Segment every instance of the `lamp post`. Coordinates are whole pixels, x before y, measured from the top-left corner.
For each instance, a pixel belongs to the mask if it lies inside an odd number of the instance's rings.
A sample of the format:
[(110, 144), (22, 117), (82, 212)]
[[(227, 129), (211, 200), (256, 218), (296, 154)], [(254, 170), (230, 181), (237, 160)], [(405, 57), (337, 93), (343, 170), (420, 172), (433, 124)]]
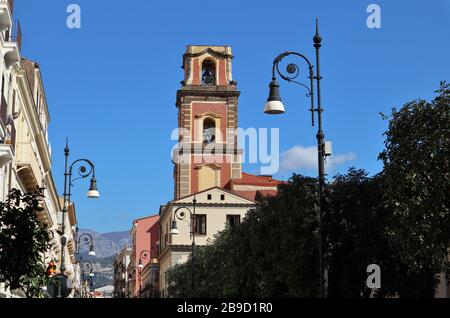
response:
[[(64, 199), (62, 211), (62, 228), (61, 251), (61, 264), (60, 271), (63, 276), (65, 271), (65, 255), (64, 250), (67, 240), (64, 235), (65, 233), (65, 215), (67, 212), (68, 204), (70, 203), (71, 193), (71, 189), (73, 182), (77, 180), (86, 178), (92, 175), (90, 182), (90, 186), (89, 190), (87, 194), (88, 198), (99, 198), (99, 193), (97, 189), (95, 174), (95, 166), (90, 160), (86, 159), (81, 159), (75, 160), (69, 167), (68, 159), (70, 150), (68, 146), (68, 140), (66, 140), (66, 146), (64, 150), (65, 157), (64, 190)], [(78, 175), (80, 176), (73, 180), (72, 181), (73, 171), (74, 165), (83, 163), (88, 165), (90, 169), (88, 170), (85, 165), (81, 165), (78, 170)], [(58, 287), (57, 298), (62, 298), (62, 288), (61, 283), (62, 282), (58, 281)]]
[[(276, 57), (273, 63), (272, 78), (270, 85), (270, 94), (263, 111), (268, 114), (281, 114), (286, 112), (280, 96), (279, 87), (276, 77), (277, 72), (283, 80), (300, 85), (307, 89), (307, 97), (310, 97), (312, 121), (314, 127), (314, 113), (317, 112), (318, 116), (318, 131), (316, 136), (317, 140), (318, 160), (319, 193), (318, 212), (319, 228), (318, 232), (320, 283), (320, 298), (327, 298), (327, 285), (326, 276), (324, 272), (322, 239), (323, 197), (323, 192), (325, 184), (325, 160), (326, 156), (330, 155), (329, 151), (325, 149), (324, 133), (322, 126), (322, 115), (323, 109), (321, 103), (321, 99), (320, 82), (322, 78), (320, 74), (320, 51), (322, 39), (319, 34), (318, 25), (318, 21), (316, 18), (316, 32), (313, 38), (316, 56), (316, 74), (314, 74), (314, 67), (308, 58), (302, 54), (289, 51), (282, 53)], [(279, 68), (279, 64), (286, 56), (293, 56), (301, 58), (308, 65), (310, 85), (308, 86), (295, 80), (300, 74), (299, 68), (296, 64), (292, 63), (287, 66), (286, 70), (288, 74), (283, 74)], [(315, 92), (314, 85), (315, 80), (317, 87), (317, 109), (314, 105), (315, 100), (314, 97)]]
[(138, 262), (139, 272), (139, 298), (141, 298), (142, 288), (142, 270), (144, 267), (142, 260), (143, 259), (151, 260), (151, 252), (148, 250), (142, 250), (140, 253), (139, 264)]
[[(79, 264), (82, 260), (82, 256), (80, 250), (80, 246), (83, 245), (90, 245), (89, 251), (88, 254), (90, 256), (95, 256), (94, 244), (94, 240), (92, 236), (88, 233), (83, 233), (78, 237), (77, 242), (76, 250), (76, 254), (78, 258), (78, 262)], [(76, 236), (78, 232), (78, 228), (76, 228)], [(80, 287), (83, 288), (83, 287), (84, 286)]]
[(131, 294), (129, 283), (133, 278), (133, 274), (131, 274), (132, 272), (136, 273), (136, 270), (139, 268), (135, 266), (134, 266), (130, 268), (130, 274), (129, 272), (128, 276), (127, 287), (128, 291), (127, 294), (129, 299), (130, 297), (130, 292)]
[(186, 207), (181, 207), (177, 208), (174, 212), (174, 216), (171, 227), (170, 234), (179, 234), (176, 218), (183, 221), (186, 216), (186, 214), (182, 211), (183, 209), (189, 212), (190, 216), (190, 229), (191, 227), (190, 233), (192, 240), (192, 250), (191, 254), (192, 262), (192, 292), (194, 296), (195, 284), (195, 212), (197, 200), (194, 196), (193, 201), (193, 211)]
[[(92, 236), (88, 233), (83, 233), (78, 237), (77, 244), (77, 256), (78, 254), (81, 261), (80, 245), (90, 245), (89, 251), (88, 254), (90, 256), (95, 256), (96, 254), (94, 248), (94, 240)], [(83, 241), (80, 240), (83, 239)]]
[[(82, 264), (82, 287), (81, 296), (83, 299), (83, 294), (84, 286), (88, 284), (90, 281), (92, 287), (93, 284), (93, 282), (92, 280), (95, 275), (93, 271), (93, 264), (91, 261), (87, 261)], [(87, 278), (85, 274), (85, 273), (86, 269), (88, 272)]]

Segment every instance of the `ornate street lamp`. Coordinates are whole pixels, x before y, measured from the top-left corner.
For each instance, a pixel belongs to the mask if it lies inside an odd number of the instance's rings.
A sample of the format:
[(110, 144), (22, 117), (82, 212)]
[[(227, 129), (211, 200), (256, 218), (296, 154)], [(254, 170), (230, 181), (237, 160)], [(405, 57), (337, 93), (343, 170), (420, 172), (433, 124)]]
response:
[(130, 298), (129, 295), (130, 295), (130, 291), (129, 284), (132, 279), (133, 279), (133, 274), (131, 273), (136, 273), (137, 271), (140, 275), (140, 273), (138, 272), (140, 268), (135, 266), (134, 266), (130, 268), (130, 273), (128, 275), (127, 285), (128, 293), (127, 291), (128, 297), (129, 298)]
[[(99, 193), (97, 187), (95, 175), (95, 166), (90, 160), (86, 159), (79, 159), (75, 161), (69, 166), (68, 161), (69, 154), (70, 150), (68, 146), (68, 140), (66, 140), (66, 146), (64, 150), (65, 157), (64, 190), (64, 201), (62, 211), (62, 228), (61, 251), (61, 264), (60, 271), (63, 276), (65, 271), (65, 255), (64, 250), (67, 240), (65, 236), (65, 215), (67, 212), (68, 204), (70, 204), (71, 194), (71, 189), (73, 182), (77, 180), (86, 178), (92, 175), (90, 182), (90, 187), (87, 196), (90, 198), (99, 198)], [(87, 164), (89, 171), (86, 167), (86, 165), (81, 165), (78, 169), (78, 177), (72, 180), (74, 166), (81, 163)], [(62, 298), (61, 282), (59, 282), (58, 287), (57, 298)]]
[(94, 277), (95, 275), (93, 271), (93, 263), (90, 261), (88, 261), (83, 263), (82, 267), (83, 275), (85, 271), (86, 268), (89, 273), (88, 276), (90, 277)]
[[(84, 294), (85, 296), (84, 290), (87, 286), (89, 283), (89, 286), (93, 286), (93, 278), (95, 275), (93, 269), (93, 264), (90, 260), (86, 262), (82, 263), (81, 268), (82, 275), (80, 276), (82, 277), (81, 282), (81, 297), (83, 298)], [(88, 273), (87, 275), (84, 273)]]
[[(314, 127), (314, 113), (317, 112), (318, 116), (318, 130), (317, 134), (318, 154), (319, 194), (319, 210), (318, 214), (319, 224), (318, 239), (319, 243), (320, 297), (327, 298), (327, 279), (324, 271), (322, 239), (323, 199), (323, 192), (325, 184), (325, 160), (326, 156), (331, 155), (331, 150), (326, 149), (326, 144), (324, 140), (325, 136), (322, 127), (322, 112), (320, 82), (322, 78), (320, 74), (320, 51), (322, 39), (318, 30), (318, 22), (316, 18), (316, 32), (313, 38), (314, 45), (316, 53), (316, 73), (314, 76), (314, 67), (307, 57), (300, 53), (287, 51), (277, 56), (273, 62), (272, 79), (269, 85), (270, 91), (268, 100), (264, 107), (264, 112), (268, 114), (281, 114), (285, 112), (285, 108), (280, 97), (279, 86), (276, 76), (276, 72), (283, 80), (300, 85), (307, 89), (307, 97), (310, 97), (312, 120), (312, 124)], [(284, 58), (290, 56), (298, 57), (308, 65), (310, 85), (308, 86), (296, 80), (300, 73), (300, 69), (296, 64), (292, 63), (287, 66), (286, 70), (288, 74), (282, 73), (279, 68), (279, 64)], [(316, 81), (317, 89), (317, 109), (314, 105), (314, 80)]]
[(181, 210), (186, 210), (190, 216), (190, 235), (192, 239), (192, 250), (191, 254), (192, 262), (192, 291), (196, 290), (195, 289), (195, 210), (197, 201), (195, 197), (193, 199), (193, 211), (186, 207), (181, 207), (177, 208), (174, 212), (174, 216), (171, 227), (170, 234), (178, 235), (179, 233), (177, 226), (177, 221), (175, 219), (184, 220), (187, 214)]
[(142, 250), (140, 254), (139, 263), (138, 262), (139, 272), (139, 297), (141, 297), (142, 289), (142, 270), (144, 267), (142, 260), (143, 259), (151, 260), (151, 252), (148, 250)]
[(151, 252), (148, 250), (142, 250), (140, 254), (140, 256), (138, 266), (141, 269), (145, 268), (144, 267), (142, 260), (143, 259), (151, 260)]
[[(83, 233), (78, 237), (77, 244), (77, 254), (80, 255), (80, 246), (83, 245), (90, 245), (89, 251), (88, 254), (90, 256), (95, 256), (96, 254), (94, 248), (94, 243), (93, 245), (94, 240), (92, 236), (88, 233)], [(78, 233), (78, 228), (77, 231)]]

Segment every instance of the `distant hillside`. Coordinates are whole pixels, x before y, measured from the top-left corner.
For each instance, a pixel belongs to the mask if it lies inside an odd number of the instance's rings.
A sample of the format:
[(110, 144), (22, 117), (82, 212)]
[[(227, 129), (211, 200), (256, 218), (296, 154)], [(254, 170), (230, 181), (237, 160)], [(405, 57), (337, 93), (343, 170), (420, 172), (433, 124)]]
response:
[[(98, 233), (92, 230), (84, 229), (79, 229), (79, 236), (83, 233), (87, 233), (93, 236), (94, 242), (94, 247), (97, 257), (102, 258), (111, 256), (116, 254), (126, 246), (131, 246), (131, 239), (128, 232), (114, 232), (103, 234)], [(83, 245), (81, 248), (83, 254), (89, 252), (89, 245)]]
[(89, 229), (79, 229), (79, 235), (86, 233), (90, 234), (94, 240), (94, 249), (97, 256), (89, 256), (88, 254), (90, 245), (81, 245), (81, 258), (82, 262), (87, 261), (92, 261), (94, 265), (94, 288), (97, 288), (113, 284), (113, 264), (115, 255), (125, 247), (127, 246), (131, 246), (131, 239), (128, 232), (113, 232), (101, 234)]
[(121, 232), (113, 232), (102, 234), (103, 237), (113, 241), (115, 242), (119, 242), (124, 239), (129, 239), (129, 231), (125, 231)]

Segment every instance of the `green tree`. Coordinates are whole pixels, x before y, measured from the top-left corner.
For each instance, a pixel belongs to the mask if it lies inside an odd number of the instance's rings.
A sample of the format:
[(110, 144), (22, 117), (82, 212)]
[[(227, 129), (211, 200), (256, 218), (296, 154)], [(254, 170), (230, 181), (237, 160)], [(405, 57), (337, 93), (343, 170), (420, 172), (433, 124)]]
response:
[(0, 202), (0, 280), (5, 281), (7, 286), (13, 290), (17, 289), (21, 289), (27, 297), (39, 297), (43, 286), (47, 283), (46, 267), (43, 259), (43, 255), (50, 247), (50, 236), (44, 225), (37, 218), (36, 214), (42, 211), (38, 196), (34, 194), (22, 194), (18, 189), (13, 189), (8, 196), (6, 202)]
[[(323, 229), (325, 260), (329, 272), (329, 297), (336, 297), (433, 297), (437, 282), (436, 275), (447, 268), (447, 259), (450, 243), (449, 181), (450, 137), (449, 85), (442, 83), (438, 96), (430, 103), (421, 100), (408, 103), (399, 111), (394, 109), (386, 134), (386, 148), (379, 157), (384, 163), (384, 170), (374, 177), (369, 177), (365, 171), (352, 168), (344, 175), (339, 174), (328, 184), (325, 191)], [(195, 257), (196, 287), (194, 292), (191, 287), (192, 259), (185, 264), (179, 265), (169, 272), (170, 294), (177, 297), (317, 297), (319, 284), (317, 231), (318, 233), (316, 179), (295, 175), (287, 182), (280, 185), (276, 196), (267, 198), (258, 203), (256, 209), (249, 211), (241, 224), (218, 234), (213, 243), (198, 249)], [(382, 288), (373, 293), (366, 286), (367, 266), (374, 263), (380, 265), (382, 272)]]
[(371, 290), (367, 288), (366, 283), (367, 276), (366, 269), (369, 264), (379, 264), (383, 270), (383, 279), (390, 254), (384, 234), (387, 212), (383, 207), (380, 180), (379, 175), (371, 179), (366, 171), (350, 168), (347, 174), (338, 174), (329, 186), (328, 196), (330, 205), (324, 217), (324, 231), (327, 242), (327, 262), (329, 270), (329, 297), (367, 297), (371, 295)]
[(255, 209), (248, 212), (241, 225), (227, 229), (217, 235), (213, 242), (196, 250), (195, 261), (195, 291), (191, 287), (192, 259), (171, 269), (168, 274), (169, 294), (174, 297), (313, 297), (318, 295), (318, 273), (317, 217), (315, 179), (294, 175), (289, 182), (280, 186), (278, 195), (262, 201)]
[(406, 267), (406, 273), (412, 278), (403, 286), (401, 294), (413, 297), (433, 297), (437, 281), (435, 274), (445, 271), (450, 243), (450, 186), (449, 171), (450, 149), (450, 92), (448, 83), (442, 82), (437, 96), (433, 101), (417, 100), (406, 104), (399, 110), (393, 108), (388, 130), (385, 133), (385, 150), (378, 156), (384, 162), (383, 178), (384, 200), (392, 211), (388, 226), (387, 232), (392, 249)]

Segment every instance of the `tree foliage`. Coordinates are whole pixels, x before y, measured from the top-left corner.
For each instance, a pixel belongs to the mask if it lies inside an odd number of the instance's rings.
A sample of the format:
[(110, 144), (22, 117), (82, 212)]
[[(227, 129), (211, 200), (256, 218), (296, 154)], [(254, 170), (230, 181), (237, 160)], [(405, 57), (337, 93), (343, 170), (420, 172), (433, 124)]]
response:
[(266, 198), (255, 210), (249, 211), (241, 224), (223, 231), (216, 236), (213, 243), (202, 247), (198, 247), (195, 256), (195, 290), (192, 291), (191, 284), (192, 258), (187, 263), (172, 268), (169, 272), (169, 294), (175, 297), (191, 296), (202, 297), (315, 297), (318, 292), (318, 276), (317, 219), (315, 179), (294, 175), (289, 183), (281, 185), (277, 196)]
[(408, 103), (399, 110), (393, 108), (389, 128), (386, 132), (385, 150), (379, 155), (384, 164), (383, 176), (384, 200), (392, 212), (387, 229), (390, 245), (403, 264), (407, 264), (407, 270), (409, 274), (416, 276), (419, 281), (424, 281), (423, 286), (417, 296), (433, 296), (436, 283), (435, 274), (445, 271), (450, 244), (450, 181), (449, 174), (450, 146), (450, 91), (448, 83), (442, 82), (436, 98), (430, 102), (419, 100)]
[[(450, 182), (449, 178), (450, 136), (449, 85), (442, 83), (438, 96), (430, 103), (420, 100), (406, 104), (399, 110), (393, 109), (386, 135), (385, 149), (379, 157), (384, 163), (384, 170), (372, 178), (365, 171), (352, 168), (345, 174), (336, 175), (327, 185), (325, 192), (323, 226), (325, 264), (328, 270), (329, 297), (433, 297), (437, 282), (437, 274), (445, 270), (450, 240), (450, 219), (449, 206)], [(168, 270), (169, 294), (174, 297), (317, 297), (319, 292), (318, 247), (318, 231), (316, 179), (295, 175), (289, 181), (279, 186), (278, 196), (264, 198), (255, 209), (248, 212), (241, 225), (226, 229), (217, 235), (212, 243), (197, 248), (194, 259), (195, 289), (192, 289), (192, 260)], [(382, 271), (382, 287), (375, 292), (366, 287), (367, 269), (369, 264), (379, 264)]]
[(324, 219), (324, 232), (326, 239), (326, 248), (328, 256), (326, 260), (329, 271), (329, 297), (367, 297), (371, 295), (371, 290), (367, 288), (366, 283), (367, 274), (366, 269), (369, 264), (377, 264), (386, 270), (390, 252), (388, 248), (387, 240), (384, 236), (384, 230), (388, 212), (383, 206), (382, 200), (380, 176), (368, 177), (367, 171), (350, 168), (346, 175), (338, 174), (329, 186), (327, 195), (330, 205), (326, 212)]
[(0, 202), (0, 280), (5, 281), (7, 286), (11, 289), (21, 289), (27, 297), (38, 297), (47, 281), (46, 268), (43, 255), (50, 247), (50, 236), (44, 225), (37, 219), (36, 214), (41, 213), (42, 209), (37, 195), (31, 194), (22, 194), (18, 189), (13, 189), (5, 202)]

